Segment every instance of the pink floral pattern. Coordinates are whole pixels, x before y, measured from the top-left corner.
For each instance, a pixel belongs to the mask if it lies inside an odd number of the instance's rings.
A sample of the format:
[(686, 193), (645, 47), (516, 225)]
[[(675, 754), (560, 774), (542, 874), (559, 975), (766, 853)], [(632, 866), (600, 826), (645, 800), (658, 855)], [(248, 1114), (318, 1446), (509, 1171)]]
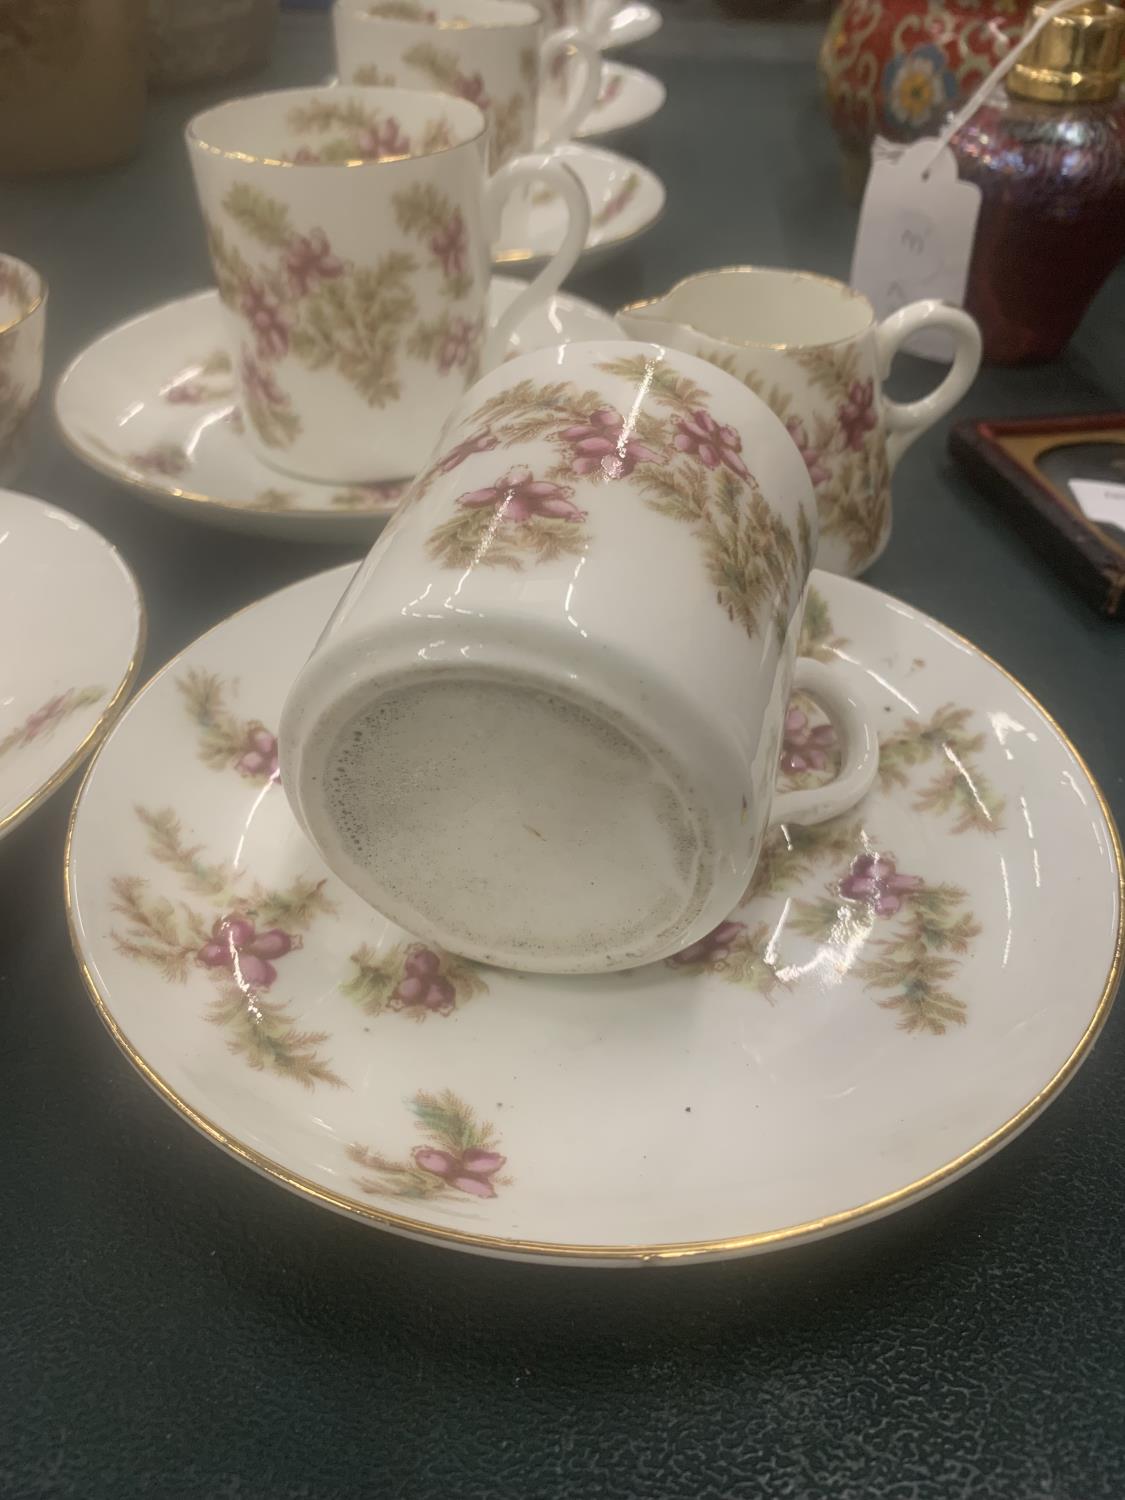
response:
[(405, 1157), (393, 1158), (356, 1143), (348, 1148), (349, 1159), (372, 1175), (357, 1180), (361, 1191), (373, 1195), (412, 1199), (429, 1199), (457, 1194), (481, 1200), (495, 1199), (498, 1188), (511, 1186), (511, 1178), (501, 1175), (508, 1161), (498, 1149), (497, 1135), (491, 1124), (479, 1120), (468, 1104), (448, 1089), (436, 1095), (420, 1091), (410, 1102), (419, 1129), (427, 1138), (427, 1144), (417, 1146)]
[(275, 962), (301, 945), (301, 938), (276, 927), (260, 933), (248, 917), (235, 914), (229, 914), (215, 920), (209, 940), (200, 947), (195, 961), (204, 967), (225, 969), (239, 984), (263, 989), (272, 986), (278, 976)]
[(869, 433), (876, 427), (877, 417), (874, 408), (874, 384), (872, 379), (853, 381), (848, 388), (847, 397), (837, 408), (837, 419), (847, 447), (853, 451), (863, 451)]
[(98, 686), (90, 686), (82, 688), (69, 688), (62, 693), (53, 696), (27, 716), (25, 720), (0, 738), (0, 758), (12, 751), (24, 748), (43, 738), (48, 738), (61, 722), (75, 713), (96, 703), (105, 696), (105, 688)]
[(666, 962), (673, 967), (690, 967), (702, 966), (714, 971), (729, 959), (734, 948), (747, 932), (746, 923), (733, 920), (726, 920), (704, 937), (670, 957)]
[(638, 173), (631, 172), (627, 176), (618, 191), (605, 201), (601, 208), (591, 216), (591, 224), (596, 228), (604, 228), (623, 213), (636, 195), (641, 185), (641, 179)]
[(200, 759), (214, 770), (233, 770), (245, 779), (270, 785), (280, 780), (277, 736), (257, 720), (242, 720), (231, 710), (230, 701), (237, 689), (218, 674), (199, 668), (193, 668), (175, 680), (187, 714), (199, 732), (198, 751)]
[(500, 477), (493, 485), (463, 494), (455, 503), (464, 508), (488, 508), (501, 512), (501, 519), (513, 523), (527, 522), (535, 515), (575, 522), (586, 520), (586, 512), (578, 508), (569, 497), (572, 492), (563, 486), (534, 478), (530, 469), (523, 466), (516, 466)]
[(177, 444), (165, 442), (156, 444), (145, 450), (131, 452), (126, 455), (126, 462), (133, 468), (147, 474), (155, 474), (167, 477), (176, 477), (183, 474), (190, 466), (190, 460), (184, 449)]
[(574, 446), (573, 472), (578, 476), (600, 471), (608, 479), (624, 478), (632, 473), (638, 462), (660, 462), (661, 455), (624, 430), (624, 417), (610, 407), (595, 410), (587, 422), (563, 429), (562, 437)]
[(732, 426), (720, 425), (706, 410), (696, 410), (690, 417), (679, 421), (673, 443), (679, 451), (695, 455), (710, 470), (723, 464), (741, 479), (748, 480), (750, 475), (741, 457), (742, 439)]
[(440, 264), (446, 278), (454, 278), (464, 274), (466, 267), (467, 243), (463, 217), (459, 209), (455, 209), (430, 238), (429, 247)]
[[(171, 808), (152, 810), (138, 806), (136, 814), (147, 833), (152, 869), (145, 875), (119, 875), (111, 881), (111, 909), (121, 921), (110, 936), (122, 956), (156, 970), (168, 986), (185, 987), (194, 973), (210, 981), (209, 1020), (225, 1032), (229, 1049), (257, 1071), (265, 1070), (310, 1089), (322, 1084), (338, 1087), (344, 1082), (321, 1053), (328, 1034), (301, 1027), (289, 1000), (272, 998), (275, 990), (285, 987), (280, 965), (302, 946), (304, 931), (336, 909), (325, 892), (325, 881), (298, 877), (283, 889), (268, 889), (250, 882), (245, 872), (221, 861), (209, 862), (201, 845), (186, 842), (180, 820)], [(162, 894), (152, 895), (151, 882), (164, 871), (176, 875), (185, 893), (174, 902)]]
[(785, 425), (804, 461), (811, 481), (815, 487), (826, 483), (831, 477), (831, 469), (824, 461), (821, 451), (812, 443), (808, 435), (805, 424), (800, 418), (790, 416), (786, 421)]
[(346, 271), (345, 263), (332, 253), (326, 234), (319, 228), (314, 228), (306, 235), (296, 234), (288, 244), (284, 257), (284, 265), (293, 294), (300, 297), (309, 294), (320, 282), (341, 277)]
[(488, 429), (483, 429), (453, 446), (434, 466), (437, 472), (444, 474), (451, 472), (473, 454), (494, 450), (499, 444), (499, 439)]
[(921, 889), (924, 883), (920, 877), (899, 873), (892, 858), (864, 853), (853, 860), (849, 873), (839, 883), (840, 894), (848, 899), (868, 903), (877, 917), (889, 917), (898, 913), (908, 895)]
[(416, 1147), (412, 1153), (415, 1164), (423, 1171), (432, 1174), (458, 1191), (480, 1198), (495, 1198), (496, 1193), (493, 1180), (506, 1163), (506, 1158), (498, 1153), (473, 1148), (457, 1152), (444, 1151), (437, 1148)]
[(395, 944), (382, 951), (363, 945), (351, 955), (351, 975), (341, 986), (342, 993), (371, 1017), (392, 1011), (418, 1023), (432, 1017), (447, 1017), (468, 1003), (474, 996), (487, 992), (487, 984), (480, 970), (471, 962), (421, 943)]
[(787, 711), (784, 727), (782, 751), (780, 761), (782, 770), (791, 774), (826, 770), (830, 764), (830, 753), (837, 747), (837, 736), (830, 722), (813, 726), (806, 712), (799, 706), (791, 704)]
[[(280, 302), (258, 281), (251, 277), (244, 283), (239, 304), (239, 309), (249, 326), (254, 338), (259, 360), (279, 360), (288, 352), (290, 327), (281, 310)], [(264, 385), (269, 378), (261, 368), (244, 356), (243, 370), (245, 379), (248, 363), (256, 379)]]
[(464, 423), (465, 436), (413, 483), (407, 503), (416, 504), (431, 490), (436, 478), (479, 451), (543, 441), (554, 451), (554, 462), (534, 474), (523, 465), (509, 470), (490, 484), (462, 493), (452, 502), (457, 513), (430, 533), (429, 555), (449, 567), (491, 566), (522, 567), (526, 561), (548, 561), (586, 549), (588, 512), (574, 498), (575, 485), (631, 480), (647, 506), (694, 529), (702, 544), (705, 566), (719, 604), (733, 620), (753, 635), (768, 599), (774, 628), (783, 637), (810, 567), (812, 540), (808, 517), (800, 511), (796, 537), (767, 503), (743, 459), (740, 433), (711, 415), (712, 394), (669, 368), (655, 369), (646, 357), (632, 355), (598, 365), (600, 371), (650, 393), (642, 408), (627, 416), (592, 390), (581, 391), (569, 382), (517, 381), (486, 400)]

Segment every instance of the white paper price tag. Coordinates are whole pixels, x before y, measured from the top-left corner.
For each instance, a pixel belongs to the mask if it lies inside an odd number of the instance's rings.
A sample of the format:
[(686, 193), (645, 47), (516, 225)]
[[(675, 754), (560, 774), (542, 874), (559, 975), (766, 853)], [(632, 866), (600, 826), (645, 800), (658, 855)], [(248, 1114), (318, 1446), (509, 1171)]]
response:
[(1109, 523), (1125, 530), (1125, 485), (1096, 480), (1074, 479), (1069, 482), (1069, 486), (1082, 511), (1096, 523)]
[[(861, 210), (851, 272), (851, 285), (869, 297), (880, 320), (916, 299), (934, 298), (962, 306), (982, 196), (977, 185), (959, 180), (956, 159), (950, 149), (929, 138), (901, 147), (876, 138), (872, 151), (872, 165)], [(937, 332), (917, 335), (907, 346), (911, 352), (948, 362), (953, 356), (949, 335)]]

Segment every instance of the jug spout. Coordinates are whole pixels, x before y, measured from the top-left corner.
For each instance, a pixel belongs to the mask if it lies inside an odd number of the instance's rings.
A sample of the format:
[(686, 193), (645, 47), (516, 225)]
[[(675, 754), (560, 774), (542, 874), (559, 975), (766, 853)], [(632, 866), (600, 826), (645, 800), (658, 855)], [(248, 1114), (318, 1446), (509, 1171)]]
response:
[(676, 324), (669, 315), (666, 305), (668, 297), (663, 296), (629, 304), (619, 310), (616, 317), (627, 337), (653, 342), (675, 345)]

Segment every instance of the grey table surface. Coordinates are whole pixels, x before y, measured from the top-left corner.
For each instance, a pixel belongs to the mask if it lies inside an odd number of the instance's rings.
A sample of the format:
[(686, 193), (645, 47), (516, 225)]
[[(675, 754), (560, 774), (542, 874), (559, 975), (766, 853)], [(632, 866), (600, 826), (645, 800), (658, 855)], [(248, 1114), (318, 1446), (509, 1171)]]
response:
[[(1092, 1059), (1040, 1124), (961, 1183), (880, 1225), (767, 1261), (647, 1275), (501, 1266), (395, 1240), (317, 1212), (213, 1151), (151, 1095), (103, 1031), (86, 1000), (65, 935), (61, 846), (72, 786), (0, 847), (0, 1496), (523, 1497), (981, 1497), (1092, 1500), (1125, 1495), (1125, 1120), (1119, 1082), (1125, 1057), (1125, 1017), (1114, 1013)], [(670, 101), (633, 144), (669, 186), (667, 215), (616, 259), (572, 279), (571, 288), (609, 307), (660, 291), (692, 269), (752, 261), (847, 275), (856, 210), (844, 197), (813, 71), (818, 27), (779, 23), (732, 26), (689, 3), (670, 6), (664, 31), (626, 56), (666, 80)], [(867, 579), (964, 632), (1023, 681), (1067, 729), (1125, 821), (1125, 637), (1055, 579), (947, 458), (945, 422), (911, 449), (896, 475), (895, 535)], [(0, 246), (36, 264), (51, 282), (47, 383), (99, 331), (211, 280), (180, 133), (185, 118), (229, 89), (154, 102), (139, 158), (102, 175), (0, 187)], [(230, 611), (352, 553), (220, 534), (163, 514), (72, 458), (54, 432), (46, 400), (38, 416), (33, 457), (20, 487), (74, 510), (114, 541), (137, 573), (151, 612), (145, 675)], [(1104, 289), (1065, 360), (1042, 370), (984, 372), (958, 415), (999, 416), (1125, 408), (1125, 280)], [(327, 18), (287, 15), (264, 87), (319, 80), (331, 65)], [(933, 377), (908, 363), (897, 377), (908, 390)]]

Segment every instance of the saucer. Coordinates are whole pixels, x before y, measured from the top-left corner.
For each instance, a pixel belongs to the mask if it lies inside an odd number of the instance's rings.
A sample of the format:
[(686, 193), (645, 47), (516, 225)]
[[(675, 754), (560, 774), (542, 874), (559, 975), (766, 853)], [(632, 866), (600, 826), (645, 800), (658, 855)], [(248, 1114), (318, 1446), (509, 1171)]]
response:
[(140, 665), (145, 629), (143, 603), (135, 580), (116, 550), (91, 528), (71, 514), (26, 495), (0, 489), (0, 641), (4, 642), (0, 670), (0, 839), (18, 825), (56, 789), (98, 743), (122, 707)]
[[(589, 234), (579, 262), (583, 267), (651, 228), (663, 211), (666, 194), (662, 181), (647, 168), (623, 155), (577, 142), (567, 142), (552, 148), (552, 155), (574, 171), (587, 191), (592, 211)], [(493, 264), (530, 266), (549, 257), (561, 245), (567, 218), (559, 198), (547, 189), (531, 189), (530, 208), (518, 214), (514, 207), (502, 215), (500, 234), (493, 248)]]
[[(68, 839), (66, 885), (71, 936), (95, 1006), (124, 1052), (160, 1095), (213, 1143), (313, 1201), (393, 1231), (484, 1254), (597, 1264), (734, 1256), (809, 1240), (892, 1211), (943, 1185), (1010, 1140), (1068, 1083), (1106, 1019), (1121, 962), (1121, 849), (1100, 792), (1062, 732), (1004, 670), (928, 617), (853, 580), (816, 573), (802, 649), (864, 673), (883, 728), (880, 782), (859, 809), (824, 826), (774, 831), (747, 899), (711, 936), (662, 965), (578, 980), (485, 969), (427, 948), (381, 918), (329, 874), (296, 826), (278, 779), (275, 732), (285, 694), (352, 572), (346, 567), (305, 580), (231, 617), (175, 658), (135, 699), (90, 769), (76, 802)], [(789, 780), (825, 775), (832, 736), (798, 705), (790, 712), (783, 758)]]
[(605, 138), (631, 129), (652, 117), (664, 106), (667, 91), (660, 80), (643, 70), (607, 60), (603, 66), (602, 85), (599, 97), (575, 133), (578, 139)]
[(600, 45), (604, 51), (638, 43), (656, 34), (663, 25), (662, 16), (654, 6), (635, 0), (619, 8), (611, 18), (604, 37)]
[[(406, 487), (405, 481), (366, 485), (320, 484), (283, 475), (263, 465), (241, 440), (229, 359), (225, 353), (218, 295), (213, 289), (165, 304), (103, 334), (71, 363), (56, 390), (55, 411), (63, 437), (80, 458), (169, 511), (235, 531), (330, 543), (369, 542)], [(512, 354), (567, 341), (621, 337), (614, 319), (587, 301), (558, 293), (543, 308), (531, 314), (512, 337)], [(505, 308), (524, 286), (519, 279), (493, 277), (489, 300), (493, 311)]]

